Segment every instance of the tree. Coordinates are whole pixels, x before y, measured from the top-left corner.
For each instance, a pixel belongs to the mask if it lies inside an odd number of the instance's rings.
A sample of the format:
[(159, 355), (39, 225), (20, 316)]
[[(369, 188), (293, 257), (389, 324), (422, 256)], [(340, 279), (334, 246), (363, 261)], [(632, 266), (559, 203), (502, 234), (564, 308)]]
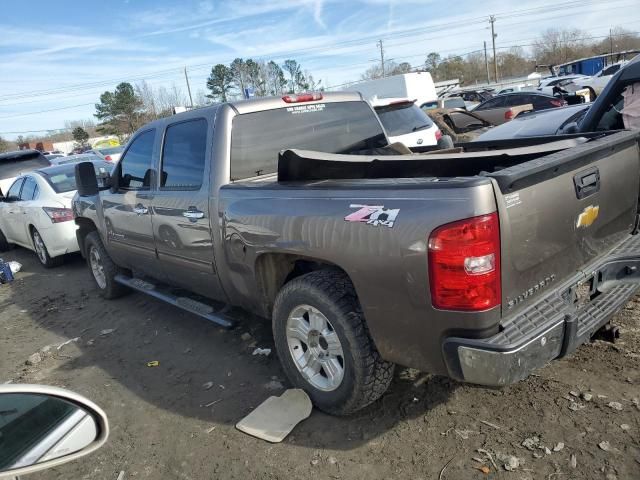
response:
[(533, 51), (534, 57), (538, 64), (555, 65), (563, 63), (578, 58), (590, 56), (592, 51), (589, 45), (585, 42), (585, 38), (589, 35), (578, 29), (556, 29), (552, 28), (545, 31), (538, 40), (534, 41)]
[(288, 73), (290, 77), (289, 84), (289, 93), (296, 93), (296, 87), (299, 87), (303, 80), (303, 76), (300, 65), (299, 66), (298, 62), (292, 59), (286, 59), (283, 64), (283, 69)]
[(285, 90), (288, 82), (285, 77), (283, 69), (275, 62), (272, 59), (266, 66), (268, 82), (268, 90), (269, 94), (274, 96), (281, 95)]
[(247, 81), (246, 68), (245, 61), (241, 58), (236, 58), (231, 63), (229, 68), (230, 68), (233, 80), (238, 90), (244, 95), (244, 90), (247, 85)]
[(72, 134), (73, 138), (78, 146), (81, 147), (86, 145), (89, 138), (89, 135), (82, 127), (78, 126), (73, 130)]
[(101, 122), (97, 130), (102, 133), (113, 134), (121, 136), (125, 136), (129, 135), (139, 128), (144, 122), (142, 111), (143, 102), (136, 94), (133, 87), (130, 83), (124, 82), (119, 84), (113, 92), (107, 91), (100, 96), (100, 103), (95, 105), (96, 109), (95, 115)]
[(228, 98), (228, 94), (233, 87), (233, 74), (230, 68), (222, 64), (218, 64), (213, 67), (206, 84), (211, 93), (207, 95), (208, 98), (217, 99), (222, 102), (226, 102)]
[(441, 60), (441, 55), (436, 52), (432, 52), (427, 55), (425, 62), (425, 69), (433, 75), (435, 75), (439, 64)]
[(10, 146), (9, 142), (0, 137), (0, 153), (2, 153), (10, 150)]

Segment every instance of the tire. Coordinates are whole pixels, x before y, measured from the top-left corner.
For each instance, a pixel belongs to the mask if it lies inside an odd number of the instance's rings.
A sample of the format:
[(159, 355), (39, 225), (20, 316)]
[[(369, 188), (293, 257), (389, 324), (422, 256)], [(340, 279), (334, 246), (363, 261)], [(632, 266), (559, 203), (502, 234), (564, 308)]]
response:
[[(101, 296), (106, 299), (114, 299), (122, 296), (129, 292), (128, 288), (116, 282), (114, 277), (118, 274), (123, 273), (123, 270), (115, 264), (108, 254), (99, 236), (98, 232), (94, 231), (88, 234), (85, 238), (85, 247), (87, 262), (92, 277), (95, 282)], [(99, 272), (103, 272), (101, 277)]]
[(8, 242), (5, 236), (1, 230), (0, 231), (0, 252), (5, 252), (11, 249), (12, 245)]
[[(394, 364), (383, 360), (378, 352), (370, 335), (352, 283), (344, 273), (336, 270), (319, 270), (296, 278), (285, 285), (277, 295), (273, 313), (273, 333), (278, 356), (289, 381), (296, 387), (305, 390), (317, 408), (334, 415), (348, 415), (372, 403), (384, 394), (393, 378)], [(301, 367), (309, 357), (315, 359), (306, 363), (306, 368)], [(311, 375), (318, 367), (318, 361), (322, 364), (317, 373)], [(309, 329), (304, 335), (304, 321)], [(326, 320), (326, 324), (319, 318), (318, 313)], [(339, 374), (338, 366), (342, 366), (342, 375)], [(320, 324), (325, 325), (320, 332)], [(306, 342), (299, 339), (306, 338)]]
[(36, 228), (32, 228), (31, 231), (32, 243), (37, 257), (41, 264), (46, 268), (53, 268), (61, 265), (64, 260), (63, 256), (51, 257), (45, 244), (43, 239)]

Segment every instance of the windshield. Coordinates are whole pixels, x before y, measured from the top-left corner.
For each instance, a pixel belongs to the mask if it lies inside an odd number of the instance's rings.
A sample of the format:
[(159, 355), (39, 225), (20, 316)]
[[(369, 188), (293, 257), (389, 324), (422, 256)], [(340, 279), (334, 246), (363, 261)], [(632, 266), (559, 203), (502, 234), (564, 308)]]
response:
[[(53, 189), (57, 193), (64, 193), (77, 190), (75, 172), (75, 164), (66, 164), (37, 171), (47, 182)], [(113, 165), (107, 162), (100, 161), (98, 162), (93, 162), (97, 175), (99, 175), (111, 172)]]
[(425, 112), (412, 103), (402, 103), (404, 104), (391, 105), (383, 107), (376, 107), (376, 111), (381, 121), (389, 136), (395, 136), (402, 135), (429, 128), (434, 124)]
[(285, 149), (301, 149), (314, 150), (329, 153), (356, 153), (361, 150), (379, 148), (387, 145), (387, 140), (379, 123), (367, 103), (362, 101), (332, 103), (294, 104), (289, 107), (239, 115), (234, 118), (232, 128), (231, 157), (231, 180), (237, 180), (276, 172), (279, 152)]

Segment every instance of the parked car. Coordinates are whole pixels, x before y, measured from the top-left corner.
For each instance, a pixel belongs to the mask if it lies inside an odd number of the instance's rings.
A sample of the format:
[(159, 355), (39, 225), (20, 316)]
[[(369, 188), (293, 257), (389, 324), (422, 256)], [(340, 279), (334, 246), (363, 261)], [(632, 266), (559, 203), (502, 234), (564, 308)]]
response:
[[(79, 251), (75, 233), (76, 227), (73, 221), (73, 213), (71, 209), (71, 201), (76, 190), (74, 164), (42, 168), (19, 176), (8, 189), (6, 195), (0, 203), (0, 251), (5, 251), (13, 244), (35, 251), (41, 264), (47, 268), (62, 264), (63, 255)], [(101, 160), (93, 163), (98, 172), (107, 173), (111, 171), (112, 165)]]
[(580, 104), (533, 112), (527, 112), (519, 115), (511, 121), (495, 127), (488, 129), (476, 138), (477, 141), (486, 141), (502, 139), (508, 139), (560, 134), (565, 127), (571, 123), (580, 122), (592, 104)]
[(454, 142), (459, 143), (471, 141), (494, 126), (494, 125), (470, 111), (462, 109), (433, 109), (426, 112), (440, 129), (443, 134), (451, 137)]
[[(472, 383), (497, 386), (515, 383), (551, 360), (569, 354), (588, 339), (635, 295), (639, 283), (640, 235), (632, 235), (638, 219), (639, 132), (604, 132), (589, 142), (583, 139), (521, 141), (519, 148), (505, 148), (507, 141), (444, 153), (400, 155), (388, 142), (375, 113), (359, 94), (341, 93), (308, 94), (222, 103), (150, 122), (132, 136), (105, 189), (98, 186), (92, 163), (77, 163), (78, 193), (73, 202), (78, 240), (100, 295), (109, 300), (135, 289), (229, 328), (235, 322), (202, 297), (241, 307), (271, 321), (276, 350), (291, 385), (304, 389), (319, 408), (334, 414), (349, 414), (375, 401), (390, 386), (395, 363)], [(163, 241), (162, 228), (176, 230), (181, 242)]]
[(374, 99), (370, 102), (378, 116), (386, 132), (390, 143), (399, 142), (410, 148), (417, 147), (436, 146), (442, 137), (442, 133), (430, 118), (417, 106), (413, 100), (392, 98), (388, 99)]
[(567, 104), (564, 100), (552, 96), (546, 95), (536, 92), (517, 92), (498, 95), (482, 103), (473, 109), (473, 112), (495, 125), (499, 125), (511, 120), (524, 111), (535, 111), (560, 107)]
[(91, 153), (96, 155), (102, 158), (108, 162), (117, 162), (120, 158), (124, 149), (124, 146), (116, 146), (118, 147), (100, 148), (97, 149), (95, 148), (83, 153)]
[(622, 67), (628, 63), (628, 61), (621, 61), (608, 66), (604, 68), (594, 76), (590, 77), (584, 77), (576, 79), (573, 83), (580, 88), (588, 88), (592, 93), (592, 100), (596, 98), (606, 86), (611, 79)]
[(578, 81), (589, 78), (589, 77), (582, 75), (569, 75), (565, 76), (557, 76), (547, 77), (541, 80), (539, 85), (536, 90), (544, 94), (549, 95), (553, 95), (557, 93), (559, 88), (564, 87)]
[(17, 151), (13, 151), (0, 154), (0, 196), (7, 192), (14, 179), (19, 175), (37, 169), (47, 167), (51, 165), (50, 161), (38, 150), (21, 150)]
[(475, 140), (480, 141), (491, 141), (498, 139), (539, 135), (558, 135), (573, 134), (588, 135), (603, 131), (620, 130), (625, 128), (622, 113), (624, 109), (624, 101), (623, 92), (640, 81), (640, 55), (629, 62), (614, 75), (605, 88), (594, 102), (590, 104), (582, 104), (556, 109), (539, 115), (528, 114), (519, 119), (518, 125), (511, 127), (506, 125), (493, 128)]

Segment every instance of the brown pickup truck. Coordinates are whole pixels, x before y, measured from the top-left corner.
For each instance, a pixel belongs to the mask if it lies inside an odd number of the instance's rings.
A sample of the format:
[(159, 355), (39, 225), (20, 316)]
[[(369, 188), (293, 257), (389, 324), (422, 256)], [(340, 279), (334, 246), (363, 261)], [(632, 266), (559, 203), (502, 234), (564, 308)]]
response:
[(73, 202), (79, 242), (99, 291), (108, 299), (134, 289), (228, 327), (235, 321), (207, 301), (211, 299), (249, 310), (271, 321), (278, 356), (292, 385), (306, 389), (316, 406), (328, 412), (346, 415), (380, 398), (390, 384), (395, 363), (473, 383), (498, 386), (516, 382), (553, 359), (567, 355), (592, 336), (636, 292), (640, 278), (640, 237), (637, 233), (640, 162), (637, 133), (625, 132), (526, 140), (512, 146), (497, 142), (454, 152), (398, 155), (370, 106), (357, 93), (320, 93), (226, 103), (186, 112), (148, 124), (133, 136), (104, 188), (98, 188), (92, 164), (77, 165), (78, 193)]

